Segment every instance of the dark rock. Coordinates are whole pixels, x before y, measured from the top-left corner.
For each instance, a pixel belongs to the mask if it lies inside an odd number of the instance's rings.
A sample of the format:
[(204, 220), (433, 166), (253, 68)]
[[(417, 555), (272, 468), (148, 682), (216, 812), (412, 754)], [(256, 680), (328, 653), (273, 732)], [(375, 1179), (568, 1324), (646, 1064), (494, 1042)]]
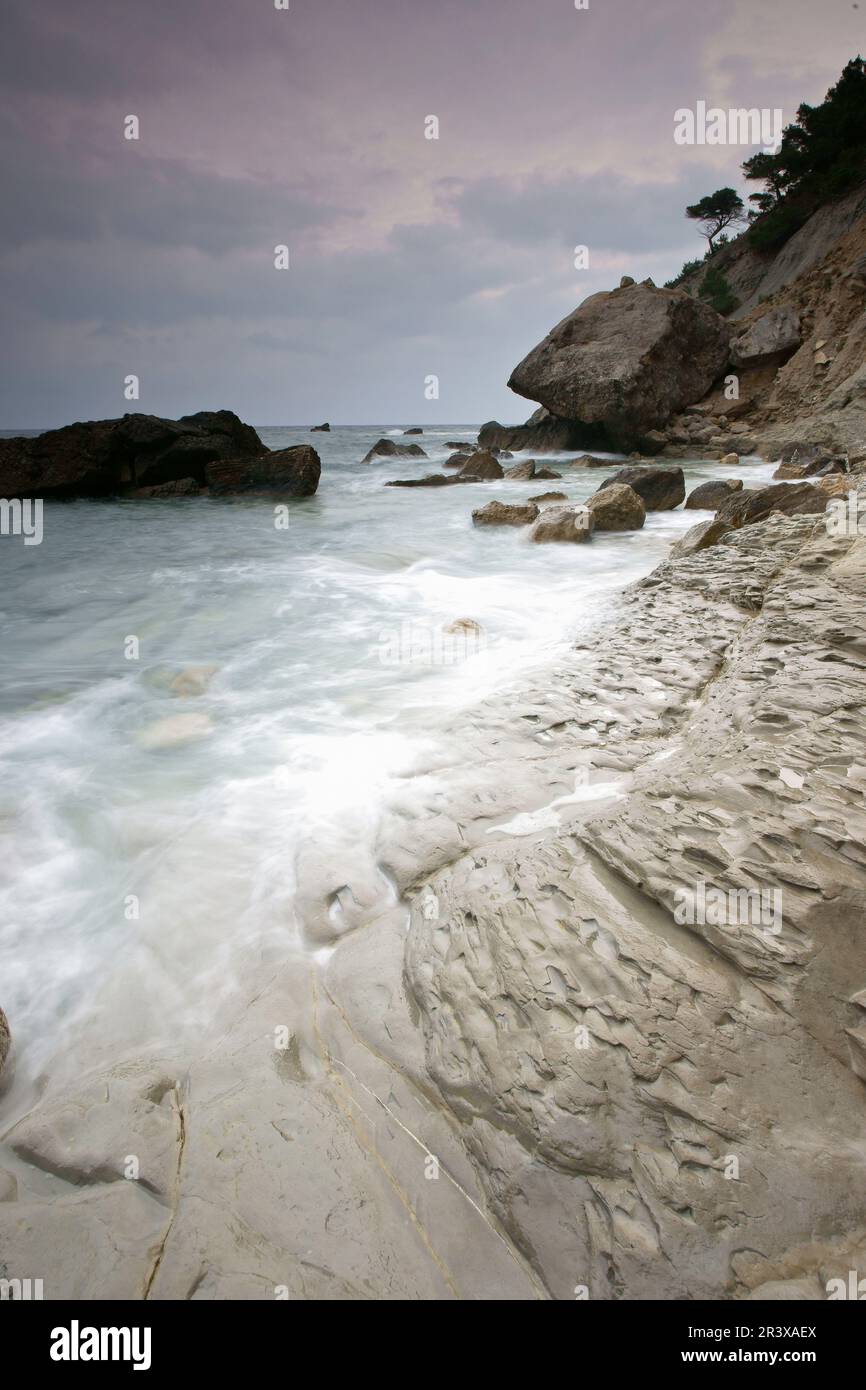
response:
[(201, 494), (202, 488), (193, 478), (184, 478), (176, 481), (139, 489), (130, 494), (133, 498), (157, 498), (161, 497), (168, 498), (182, 496), (195, 496)]
[(479, 446), (484, 448), (495, 447), (521, 451), (554, 452), (591, 446), (595, 439), (587, 437), (594, 432), (567, 420), (559, 419), (542, 410), (534, 413), (524, 425), (507, 426), (495, 421), (488, 422), (481, 427), (478, 437)]
[(591, 295), (516, 367), (507, 384), (520, 395), (538, 401), (558, 418), (599, 427), (609, 439), (624, 450), (665, 424), (673, 413), (702, 397), (721, 373), (728, 359), (729, 328), (725, 320), (706, 304), (679, 290), (660, 289), (645, 283)]
[(322, 424), (311, 428), (310, 432), (330, 432), (330, 423), (326, 422)]
[(535, 521), (540, 513), (538, 507), (532, 504), (512, 505), (493, 500), (482, 508), (472, 512), (473, 524), (477, 526), (520, 526), (529, 524)]
[(389, 457), (400, 458), (419, 457), (424, 458), (429, 457), (419, 445), (401, 445), (388, 438), (380, 438), (372, 447), (361, 461), (363, 463), (369, 463), (380, 457)]
[(253, 494), (297, 498), (310, 496), (316, 493), (320, 477), (321, 467), (319, 456), (311, 446), (297, 445), (278, 451), (267, 452), (254, 459), (230, 459), (208, 464), (205, 471), (211, 496), (219, 496)]
[(31, 438), (0, 439), (0, 497), (89, 497), (117, 495), (188, 478), (204, 486), (207, 466), (218, 460), (251, 458), (267, 452), (255, 430), (229, 411), (200, 412), (174, 420), (134, 413), (118, 419), (78, 423)]
[(534, 478), (542, 480), (557, 480), (561, 479), (562, 475), (555, 471), (546, 467), (535, 470)]
[(646, 509), (642, 500), (632, 487), (624, 484), (614, 484), (600, 490), (588, 499), (587, 506), (593, 515), (594, 529), (598, 531), (614, 532), (639, 529), (644, 526), (646, 515)]
[(422, 428), (418, 427), (415, 427), (404, 430), (403, 434), (406, 436), (416, 435), (420, 435), (424, 432)]
[(445, 460), (443, 466), (448, 467), (460, 468), (475, 451), (471, 446), (465, 449), (462, 449)]
[(715, 517), (691, 527), (671, 548), (670, 553), (671, 558), (683, 558), (697, 553), (714, 545), (726, 534), (732, 529), (727, 523)]
[(648, 511), (667, 510), (678, 506), (685, 498), (684, 476), (682, 468), (653, 465), (623, 467), (600, 485), (599, 491), (614, 484), (627, 484), (639, 495)]
[(567, 494), (556, 491), (550, 491), (538, 495), (534, 495), (528, 499), (529, 502), (538, 504), (542, 503), (563, 501), (567, 501)]
[(699, 485), (690, 493), (685, 503), (685, 509), (698, 509), (715, 510), (723, 504), (731, 493), (740, 491), (743, 487), (742, 479), (729, 479), (727, 480), (710, 480)]

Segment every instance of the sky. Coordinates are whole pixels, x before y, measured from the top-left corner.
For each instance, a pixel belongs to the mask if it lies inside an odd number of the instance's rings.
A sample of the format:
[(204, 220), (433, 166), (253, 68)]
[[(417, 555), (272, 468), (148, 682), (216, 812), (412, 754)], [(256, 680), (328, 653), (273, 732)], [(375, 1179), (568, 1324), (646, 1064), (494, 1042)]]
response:
[[(525, 419), (533, 408), (505, 386), (510, 371), (534, 344), (589, 294), (616, 286), (623, 273), (663, 283), (706, 246), (684, 206), (725, 183), (748, 195), (739, 167), (756, 147), (677, 145), (674, 112), (697, 106), (781, 108), (788, 123), (801, 101), (819, 102), (851, 56), (866, 50), (866, 0), (589, 0), (585, 10), (566, 0), (286, 0), (182, 0), (4, 0), (0, 52), (0, 296), (6, 327), (0, 338), (0, 429), (43, 428), (138, 410), (171, 417), (201, 409), (230, 408), (252, 424), (426, 424)], [(589, 267), (575, 269), (575, 246), (588, 247)], [(275, 268), (277, 246), (288, 246), (289, 269)], [(129, 376), (139, 378), (138, 401), (124, 395)], [(138, 119), (138, 140), (125, 139), (129, 115)]]

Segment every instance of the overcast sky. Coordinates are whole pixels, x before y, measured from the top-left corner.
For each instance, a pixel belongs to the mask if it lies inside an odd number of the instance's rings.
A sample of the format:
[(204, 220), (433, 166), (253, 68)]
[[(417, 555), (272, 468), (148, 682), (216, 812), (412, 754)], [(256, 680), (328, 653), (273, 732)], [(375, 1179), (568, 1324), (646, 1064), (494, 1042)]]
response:
[[(615, 285), (624, 273), (662, 283), (705, 246), (683, 206), (725, 182), (748, 194), (738, 170), (751, 148), (682, 146), (673, 141), (674, 110), (696, 104), (781, 108), (788, 122), (800, 101), (818, 102), (848, 59), (866, 48), (866, 0), (593, 0), (580, 12), (571, 0), (291, 0), (287, 11), (257, 0), (3, 0), (0, 257), (6, 328), (1, 336), (0, 428), (45, 427), (137, 409), (169, 416), (227, 406), (252, 423), (415, 423), (524, 419), (532, 408), (504, 386), (512, 366), (587, 294)], [(577, 272), (572, 261), (576, 244), (589, 246), (590, 268)], [(124, 400), (124, 377), (140, 377), (139, 404)], [(274, 247), (290, 247), (290, 270), (274, 269)], [(126, 116), (139, 117), (140, 139), (123, 139)], [(440, 399), (425, 400), (424, 382), (438, 375)], [(425, 117), (439, 118), (439, 140), (425, 139)]]

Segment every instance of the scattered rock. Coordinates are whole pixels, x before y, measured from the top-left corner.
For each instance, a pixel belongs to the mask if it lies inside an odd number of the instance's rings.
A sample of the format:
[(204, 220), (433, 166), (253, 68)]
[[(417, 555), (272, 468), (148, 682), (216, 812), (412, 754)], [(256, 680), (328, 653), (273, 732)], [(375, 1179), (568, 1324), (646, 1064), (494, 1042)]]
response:
[(640, 529), (644, 524), (646, 516), (646, 509), (641, 498), (633, 488), (625, 484), (613, 484), (597, 492), (588, 499), (587, 505), (593, 516), (595, 530), (608, 532)]
[(470, 446), (465, 446), (445, 460), (443, 466), (446, 467), (461, 467), (472, 454), (476, 451)]
[(593, 294), (549, 334), (513, 371), (508, 384), (518, 394), (538, 401), (557, 417), (600, 427), (611, 441), (625, 449), (647, 438), (648, 433), (666, 424), (672, 413), (705, 395), (728, 360), (729, 328), (725, 320), (705, 303), (682, 292), (642, 284)]
[(530, 539), (535, 543), (558, 542), (582, 543), (590, 540), (594, 524), (593, 513), (586, 506), (552, 506), (541, 512), (530, 533)]
[(734, 452), (730, 452), (723, 455), (720, 461), (721, 465), (735, 467), (739, 465), (739, 455)]
[(492, 501), (482, 508), (472, 512), (473, 524), (477, 526), (522, 526), (533, 522), (539, 517), (539, 509), (535, 504), (516, 505), (508, 504), (497, 501)]
[(465, 462), (461, 468), (458, 476), (462, 478), (470, 478), (485, 481), (499, 479), (505, 475), (501, 465), (489, 451), (479, 450), (472, 454)]
[(710, 480), (698, 485), (689, 495), (684, 504), (686, 509), (698, 509), (715, 510), (720, 507), (730, 494), (742, 490), (743, 484), (742, 479), (727, 479), (725, 480)]
[(562, 475), (555, 471), (546, 467), (537, 468), (534, 475), (535, 479), (546, 480), (557, 480), (561, 479)]
[(392, 480), (385, 483), (386, 487), (410, 488), (415, 487), (436, 487), (456, 484), (459, 480), (457, 476), (449, 476), (442, 474), (434, 474), (414, 479)]
[(626, 484), (639, 495), (647, 511), (668, 510), (679, 505), (686, 498), (683, 468), (655, 465), (623, 467), (600, 485), (599, 491), (616, 484)]
[[(611, 462), (610, 458), (599, 458), (593, 455), (585, 453), (568, 461), (569, 466), (575, 467), (596, 468), (606, 468), (610, 466)], [(642, 456), (637, 452), (629, 456), (633, 458), (638, 459)]]
[(540, 503), (562, 501), (567, 501), (567, 494), (556, 491), (551, 491), (532, 496), (528, 500), (532, 503)]
[(516, 480), (531, 480), (536, 474), (536, 467), (535, 460), (530, 459), (517, 464), (505, 470), (504, 477)]
[(311, 428), (310, 432), (330, 432), (331, 428), (330, 424), (326, 422), (318, 426), (312, 427)]
[(403, 431), (404, 436), (421, 435), (424, 433), (423, 429), (420, 427), (413, 427)]
[(212, 497), (252, 494), (291, 498), (307, 497), (316, 493), (321, 473), (321, 462), (315, 450), (308, 445), (297, 445), (283, 450), (270, 452), (253, 459), (239, 458), (210, 463), (205, 467), (205, 477)]
[(369, 463), (380, 457), (394, 457), (399, 458), (420, 457), (424, 458), (429, 457), (420, 445), (399, 445), (392, 439), (381, 437), (372, 447), (361, 461), (363, 463)]

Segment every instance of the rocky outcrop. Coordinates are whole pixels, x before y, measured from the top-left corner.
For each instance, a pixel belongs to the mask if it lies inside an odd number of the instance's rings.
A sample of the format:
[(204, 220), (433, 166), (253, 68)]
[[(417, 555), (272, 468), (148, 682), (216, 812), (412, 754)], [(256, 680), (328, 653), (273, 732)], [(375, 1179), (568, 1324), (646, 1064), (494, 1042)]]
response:
[(361, 461), (363, 463), (370, 463), (381, 458), (401, 458), (419, 457), (424, 458), (429, 457), (420, 445), (407, 445), (397, 444), (393, 439), (385, 438), (380, 438), (371, 448)]
[[(849, 1269), (852, 1249), (863, 1249), (864, 1125), (863, 1055), (866, 946), (860, 926), (866, 894), (866, 833), (860, 752), (866, 732), (866, 672), (860, 655), (859, 614), (866, 595), (866, 540), (831, 540), (818, 518), (775, 516), (734, 534), (717, 549), (666, 564), (632, 591), (620, 622), (579, 645), (564, 692), (535, 704), (539, 757), (547, 759), (547, 797), (533, 813), (475, 826), (463, 819), (461, 849), (416, 888), (405, 967), (426, 1035), (428, 1070), (465, 1133), (488, 1200), (513, 1244), (526, 1254), (552, 1298), (629, 1299), (826, 1299), (828, 1279)], [(554, 767), (569, 767), (576, 793), (558, 792)], [(508, 779), (501, 765), (489, 771), (491, 788)]]
[(584, 543), (590, 540), (594, 525), (593, 513), (586, 506), (566, 506), (554, 505), (544, 509), (533, 526), (529, 536), (532, 541), (538, 543), (558, 542), (575, 543)]
[(215, 497), (234, 495), (256, 495), (295, 498), (312, 496), (317, 490), (321, 472), (321, 463), (318, 455), (312, 447), (305, 444), (263, 454), (253, 459), (232, 459), (211, 463), (205, 468), (205, 479), (211, 495)]
[(473, 511), (472, 518), (474, 526), (522, 526), (534, 522), (539, 514), (539, 508), (533, 504), (507, 504), (497, 501), (492, 501), (482, 508)]
[(637, 492), (647, 511), (668, 510), (677, 506), (684, 500), (685, 494), (684, 474), (681, 468), (649, 465), (636, 465), (623, 468), (601, 483), (599, 491), (615, 485), (625, 485)]
[(724, 480), (710, 480), (698, 485), (687, 497), (684, 505), (686, 509), (694, 509), (717, 510), (728, 498), (732, 493), (741, 491), (743, 487), (742, 479), (726, 479)]
[(673, 413), (704, 395), (722, 371), (728, 359), (729, 328), (723, 319), (705, 304), (680, 291), (660, 289), (648, 282), (593, 294), (557, 326), (514, 370), (507, 384), (520, 395), (536, 400), (557, 417), (596, 427), (619, 448), (628, 449), (669, 420)]
[(773, 512), (779, 512), (789, 515), (823, 513), (826, 505), (826, 496), (810, 484), (804, 483), (780, 483), (757, 489), (734, 492), (722, 503), (717, 512), (717, 521), (733, 528), (738, 528), (763, 520)]
[(646, 508), (638, 493), (629, 486), (620, 483), (607, 486), (589, 498), (586, 504), (593, 516), (595, 531), (622, 531), (640, 529), (645, 524)]
[(77, 423), (33, 437), (0, 439), (0, 496), (55, 498), (108, 496), (130, 494), (146, 488), (190, 480), (200, 488), (207, 486), (207, 466), (223, 460), (250, 460), (268, 452), (256, 432), (230, 411), (200, 412), (172, 420), (141, 414), (129, 414), (119, 419)]

